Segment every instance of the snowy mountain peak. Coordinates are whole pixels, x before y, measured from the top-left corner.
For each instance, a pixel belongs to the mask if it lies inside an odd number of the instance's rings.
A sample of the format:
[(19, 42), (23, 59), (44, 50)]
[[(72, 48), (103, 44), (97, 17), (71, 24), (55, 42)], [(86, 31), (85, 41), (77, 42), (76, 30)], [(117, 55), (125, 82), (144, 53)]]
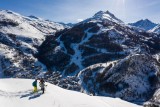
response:
[(143, 21), (149, 22), (154, 23), (152, 22), (148, 19), (144, 19)]
[(155, 23), (154, 23), (148, 19), (143, 19), (141, 20), (140, 20), (134, 23), (129, 23), (129, 25), (137, 27), (143, 29), (147, 31), (152, 29), (156, 26), (158, 25)]
[(10, 10), (0, 10), (0, 15), (3, 15), (1, 14), (5, 15), (9, 15), (22, 16), (18, 13), (14, 12)]
[(111, 21), (119, 23), (123, 23), (123, 21), (122, 21), (116, 17), (115, 16), (115, 15), (108, 11), (108, 10), (106, 11), (100, 11), (96, 13), (93, 17), (93, 18), (102, 20), (106, 20), (106, 19)]
[(0, 12), (4, 12), (12, 14), (14, 14), (14, 12), (10, 10), (0, 10)]

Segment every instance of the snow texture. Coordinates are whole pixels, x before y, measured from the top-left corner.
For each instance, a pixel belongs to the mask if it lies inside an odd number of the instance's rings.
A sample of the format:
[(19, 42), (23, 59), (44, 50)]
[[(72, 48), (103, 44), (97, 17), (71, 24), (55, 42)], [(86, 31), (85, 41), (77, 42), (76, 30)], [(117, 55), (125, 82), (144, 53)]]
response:
[(41, 91), (36, 92), (38, 93), (33, 93), (32, 86), (32, 84), (33, 80), (19, 79), (0, 79), (0, 101), (1, 107), (28, 107), (32, 106), (39, 107), (46, 107), (44, 106), (51, 107), (142, 107), (140, 106), (135, 104), (129, 103), (118, 98), (100, 97), (96, 96), (98, 97), (89, 96), (78, 92), (66, 90), (53, 85), (48, 83), (46, 83), (47, 85), (46, 90), (44, 94), (43, 95)]

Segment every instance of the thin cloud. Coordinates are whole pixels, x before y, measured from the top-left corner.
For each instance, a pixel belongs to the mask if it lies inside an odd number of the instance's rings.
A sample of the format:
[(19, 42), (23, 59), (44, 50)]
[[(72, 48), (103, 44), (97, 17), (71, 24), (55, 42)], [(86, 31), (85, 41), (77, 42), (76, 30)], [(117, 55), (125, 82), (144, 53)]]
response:
[(79, 22), (83, 21), (83, 19), (77, 19), (77, 22)]

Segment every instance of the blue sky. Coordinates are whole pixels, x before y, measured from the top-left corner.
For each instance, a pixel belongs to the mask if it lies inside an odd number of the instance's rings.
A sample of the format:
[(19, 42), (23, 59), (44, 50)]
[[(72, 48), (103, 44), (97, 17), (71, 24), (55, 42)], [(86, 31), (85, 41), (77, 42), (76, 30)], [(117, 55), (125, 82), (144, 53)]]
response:
[(160, 23), (160, 0), (0, 0), (0, 9), (4, 9), (11, 10), (26, 16), (32, 15), (40, 17), (45, 19), (49, 19), (53, 21), (62, 22), (66, 22), (66, 23), (70, 22), (74, 23), (78, 21), (78, 20), (85, 19), (92, 16), (97, 12), (101, 10), (105, 11), (108, 10), (114, 14), (120, 19), (127, 23), (130, 22), (134, 22), (141, 19), (145, 19), (147, 18), (157, 23)]

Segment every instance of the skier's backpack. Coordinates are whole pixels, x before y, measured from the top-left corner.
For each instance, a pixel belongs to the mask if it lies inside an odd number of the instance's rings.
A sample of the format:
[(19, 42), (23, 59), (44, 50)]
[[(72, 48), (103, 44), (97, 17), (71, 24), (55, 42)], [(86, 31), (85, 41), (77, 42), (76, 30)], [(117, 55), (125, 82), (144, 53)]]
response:
[(32, 86), (36, 86), (36, 82), (35, 80), (32, 84)]

